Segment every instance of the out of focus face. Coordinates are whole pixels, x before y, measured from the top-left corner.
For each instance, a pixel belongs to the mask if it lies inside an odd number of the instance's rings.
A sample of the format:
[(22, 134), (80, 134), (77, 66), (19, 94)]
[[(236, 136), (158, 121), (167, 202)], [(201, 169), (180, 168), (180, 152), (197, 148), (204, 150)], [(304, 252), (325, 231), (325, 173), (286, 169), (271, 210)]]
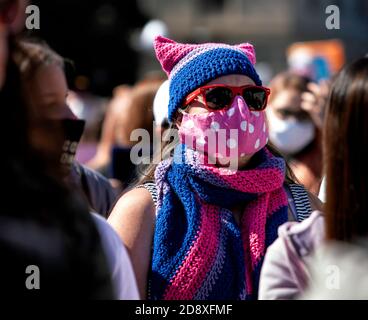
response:
[(57, 120), (58, 119), (76, 119), (76, 117), (67, 105), (66, 100), (68, 93), (68, 87), (64, 72), (60, 66), (54, 65), (49, 65), (38, 68), (32, 80), (27, 82), (26, 87), (26, 98), (30, 103), (30, 110), (36, 118), (44, 118)]
[(305, 111), (301, 109), (301, 93), (295, 90), (291, 89), (287, 89), (280, 92), (274, 97), (272, 101), (270, 101), (267, 109), (267, 113), (272, 113), (273, 115), (281, 120), (288, 120), (293, 119), (301, 121), (305, 120), (310, 119), (309, 114)]
[(68, 106), (66, 100), (68, 93), (68, 88), (63, 69), (56, 64), (39, 67), (32, 78), (25, 82), (25, 98), (28, 103), (30, 113), (31, 123), (31, 139), (33, 146), (56, 164), (61, 163), (62, 174), (65, 178), (70, 172), (70, 169), (75, 157), (78, 145), (84, 129), (84, 120), (78, 120)]
[(314, 140), (315, 136), (315, 126), (309, 114), (301, 108), (302, 97), (302, 93), (293, 89), (284, 89), (274, 96), (266, 110), (269, 128), (270, 141), (282, 152), (286, 155), (291, 156), (295, 155), (300, 152)]

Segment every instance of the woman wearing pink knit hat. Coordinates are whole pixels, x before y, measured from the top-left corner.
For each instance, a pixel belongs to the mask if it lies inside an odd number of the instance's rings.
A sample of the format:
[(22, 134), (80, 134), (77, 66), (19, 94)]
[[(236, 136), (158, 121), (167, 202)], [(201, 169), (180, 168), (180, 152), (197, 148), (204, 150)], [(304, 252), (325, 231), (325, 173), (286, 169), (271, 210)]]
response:
[(294, 183), (293, 177), (284, 160), (268, 143), (268, 132), (265, 114), (269, 89), (263, 86), (254, 66), (256, 60), (254, 48), (251, 44), (230, 45), (218, 43), (194, 44), (183, 44), (158, 36), (154, 44), (157, 57), (169, 78), (168, 118), (172, 125), (171, 133), (178, 138), (164, 146), (163, 160), (157, 165), (151, 165), (138, 187), (125, 194), (118, 202), (109, 219), (130, 251), (142, 298), (157, 299), (257, 299), (259, 275), (266, 249), (277, 237), (277, 228), (287, 220), (301, 220), (310, 214), (311, 208), (307, 192), (300, 186)]

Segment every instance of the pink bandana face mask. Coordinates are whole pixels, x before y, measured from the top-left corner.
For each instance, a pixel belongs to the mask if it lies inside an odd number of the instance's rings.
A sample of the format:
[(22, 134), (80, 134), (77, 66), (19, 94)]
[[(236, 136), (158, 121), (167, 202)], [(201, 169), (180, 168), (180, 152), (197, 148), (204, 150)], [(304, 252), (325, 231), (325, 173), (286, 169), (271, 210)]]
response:
[(189, 148), (200, 152), (206, 154), (211, 158), (219, 160), (224, 159), (236, 159), (248, 155), (252, 155), (264, 147), (268, 141), (268, 131), (265, 119), (265, 115), (264, 111), (257, 112), (255, 111), (250, 111), (246, 103), (242, 97), (236, 96), (230, 108), (203, 114), (189, 114), (183, 112), (183, 116), (179, 132), (180, 141)]

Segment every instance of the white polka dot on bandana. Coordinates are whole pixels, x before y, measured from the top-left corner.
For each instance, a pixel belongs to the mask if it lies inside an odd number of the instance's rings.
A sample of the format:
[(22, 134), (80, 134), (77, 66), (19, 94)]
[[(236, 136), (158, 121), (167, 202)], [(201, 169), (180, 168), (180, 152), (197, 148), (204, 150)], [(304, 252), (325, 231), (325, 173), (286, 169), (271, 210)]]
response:
[(205, 138), (201, 138), (197, 140), (197, 143), (201, 145), (203, 145), (207, 142), (203, 139)]
[(252, 111), (252, 114), (256, 116), (257, 117), (259, 117), (260, 113), (257, 111)]
[(194, 122), (192, 120), (188, 120), (185, 124), (185, 127), (189, 129), (195, 128), (194, 127)]
[(248, 128), (249, 126), (249, 133), (253, 133), (254, 131), (254, 126), (251, 124), (249, 124)]
[(219, 123), (214, 121), (214, 122), (211, 123), (211, 126), (210, 126), (213, 131), (218, 131), (220, 129), (220, 125)]
[(240, 125), (241, 129), (241, 130), (246, 131), (247, 127), (247, 121), (242, 121)]
[(247, 154), (243, 153), (240, 153), (242, 154), (239, 156), (243, 157)]
[(227, 146), (231, 149), (235, 148), (237, 145), (237, 143), (235, 139), (228, 139), (227, 142)]
[(258, 149), (260, 145), (260, 139), (257, 139), (257, 140), (255, 144), (255, 149)]
[(227, 111), (227, 115), (230, 117), (234, 115), (235, 111), (234, 107), (232, 108)]

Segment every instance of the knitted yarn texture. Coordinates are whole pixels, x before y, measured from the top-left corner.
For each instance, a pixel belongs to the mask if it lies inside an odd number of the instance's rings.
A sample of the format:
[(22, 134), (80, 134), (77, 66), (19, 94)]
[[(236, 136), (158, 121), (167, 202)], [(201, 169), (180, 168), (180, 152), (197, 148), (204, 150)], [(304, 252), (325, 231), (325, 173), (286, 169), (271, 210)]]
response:
[[(260, 270), (266, 249), (277, 237), (277, 228), (287, 220), (287, 210), (288, 206), (287, 195), (284, 189), (285, 163), (283, 159), (274, 156), (265, 147), (253, 156), (253, 166), (244, 170), (240, 170), (233, 174), (224, 174), (226, 169), (202, 163), (200, 153), (180, 145), (175, 148), (174, 158), (160, 162), (155, 172), (155, 176), (158, 193), (157, 216), (154, 238), (152, 262), (149, 278), (151, 299), (229, 299), (233, 300), (257, 298), (258, 285)], [(239, 225), (235, 220), (231, 209), (238, 204), (246, 205)]]

